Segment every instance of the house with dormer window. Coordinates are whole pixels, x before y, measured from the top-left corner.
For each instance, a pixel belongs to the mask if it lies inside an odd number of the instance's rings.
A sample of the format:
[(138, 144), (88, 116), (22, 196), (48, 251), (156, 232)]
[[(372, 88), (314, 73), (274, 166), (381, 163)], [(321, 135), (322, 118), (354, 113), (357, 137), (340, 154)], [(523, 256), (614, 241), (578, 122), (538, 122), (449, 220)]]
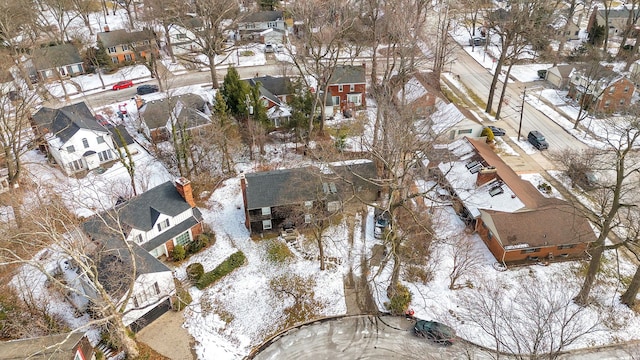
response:
[(282, 11), (260, 11), (258, 12), (253, 12), (241, 18), (241, 19), (238, 23), (238, 40), (251, 41), (258, 41), (264, 43), (275, 43), (279, 44), (283, 43), (286, 35), (286, 24), (284, 19), (284, 15)]
[(463, 138), (449, 145), (454, 160), (439, 163), (433, 171), (441, 186), (450, 193), (454, 209), (465, 223), (478, 234), (499, 263), (503, 265), (518, 265), (585, 258), (590, 245), (596, 240), (594, 232), (585, 216), (567, 201), (547, 196), (529, 181), (523, 179), (506, 164), (483, 139)]
[(44, 107), (31, 116), (31, 123), (39, 143), (40, 149), (49, 156), (68, 176), (84, 171), (95, 169), (106, 163), (117, 160), (112, 134), (107, 128), (98, 123), (94, 115), (86, 104), (84, 102), (55, 109)]

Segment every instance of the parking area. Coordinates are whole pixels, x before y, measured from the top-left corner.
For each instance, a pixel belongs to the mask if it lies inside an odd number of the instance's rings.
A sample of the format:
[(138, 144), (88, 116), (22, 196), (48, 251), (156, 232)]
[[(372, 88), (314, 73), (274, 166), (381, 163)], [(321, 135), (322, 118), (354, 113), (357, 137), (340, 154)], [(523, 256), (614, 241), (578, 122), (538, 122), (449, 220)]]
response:
[(170, 310), (137, 333), (137, 340), (146, 344), (162, 355), (174, 360), (195, 360), (196, 356), (193, 348), (195, 341), (188, 332), (182, 325), (184, 320), (183, 313)]

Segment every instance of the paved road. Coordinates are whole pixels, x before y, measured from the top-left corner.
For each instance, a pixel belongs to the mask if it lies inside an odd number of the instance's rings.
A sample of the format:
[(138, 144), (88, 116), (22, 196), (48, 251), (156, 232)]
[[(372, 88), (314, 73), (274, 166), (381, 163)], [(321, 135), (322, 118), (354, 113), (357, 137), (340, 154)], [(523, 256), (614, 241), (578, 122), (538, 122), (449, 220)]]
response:
[[(542, 112), (528, 104), (525, 104), (521, 133), (524, 139), (530, 130), (539, 130), (544, 134), (550, 145), (550, 150), (557, 150), (569, 147), (576, 149), (583, 149), (587, 147), (550, 119)], [(459, 76), (461, 82), (482, 101), (486, 103), (492, 78), (492, 74), (467, 53), (463, 48), (459, 47), (455, 52), (456, 61), (451, 68), (453, 73)], [(532, 84), (523, 84), (517, 83), (509, 83), (505, 96), (509, 104), (503, 104), (501, 120), (496, 125), (505, 127), (509, 130), (507, 135), (513, 137), (517, 135), (520, 117), (520, 108), (522, 104), (522, 94), (525, 85), (531, 88)], [(498, 82), (494, 101), (493, 110), (497, 110), (498, 99), (502, 86), (502, 82)], [(543, 84), (538, 82), (532, 86), (540, 86)]]

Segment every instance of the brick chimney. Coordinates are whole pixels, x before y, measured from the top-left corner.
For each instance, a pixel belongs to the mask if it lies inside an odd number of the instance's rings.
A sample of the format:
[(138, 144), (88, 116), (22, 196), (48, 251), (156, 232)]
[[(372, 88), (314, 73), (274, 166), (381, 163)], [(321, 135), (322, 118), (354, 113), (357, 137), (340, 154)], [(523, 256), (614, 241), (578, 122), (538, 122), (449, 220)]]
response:
[(497, 169), (493, 166), (490, 166), (486, 167), (482, 167), (477, 174), (477, 179), (476, 184), (477, 186), (481, 186), (497, 178)]
[(249, 231), (251, 230), (250, 225), (250, 220), (249, 213), (247, 207), (247, 196), (246, 191), (247, 187), (245, 175), (242, 171), (240, 174), (240, 181), (242, 194), (243, 198), (243, 202), (245, 215), (245, 225)]
[(175, 182), (176, 188), (179, 193), (188, 204), (192, 207), (196, 207), (196, 205), (193, 196), (191, 184), (189, 180), (183, 177), (179, 177)]
[(104, 28), (104, 32), (110, 32), (110, 29), (108, 25), (105, 25)]

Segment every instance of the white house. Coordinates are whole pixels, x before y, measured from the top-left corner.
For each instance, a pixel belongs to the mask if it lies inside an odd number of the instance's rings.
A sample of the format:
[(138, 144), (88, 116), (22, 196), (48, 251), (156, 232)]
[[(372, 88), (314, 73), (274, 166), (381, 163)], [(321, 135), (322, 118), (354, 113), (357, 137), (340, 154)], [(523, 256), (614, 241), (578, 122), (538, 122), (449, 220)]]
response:
[(168, 140), (173, 132), (173, 126), (190, 131), (194, 131), (211, 123), (209, 116), (211, 113), (208, 102), (204, 100), (201, 96), (194, 94), (185, 94), (164, 99), (160, 99), (142, 104), (139, 108), (139, 112), (141, 120), (140, 127), (145, 135), (154, 142), (159, 142)]
[(202, 48), (195, 40), (196, 36), (193, 31), (196, 31), (202, 27), (202, 22), (200, 18), (196, 17), (188, 17), (169, 25), (168, 29), (169, 31), (168, 37), (171, 44), (171, 48), (174, 56), (179, 57), (200, 52)]
[(115, 160), (117, 156), (114, 150), (114, 144), (112, 136), (109, 130), (97, 122), (94, 116), (86, 104), (82, 102), (57, 109), (43, 107), (31, 117), (36, 131), (36, 136), (40, 138), (41, 142), (40, 146), (42, 151), (47, 152), (68, 176), (78, 172), (95, 169), (105, 163)]
[[(283, 43), (286, 32), (286, 24), (284, 20), (284, 16), (282, 11), (261, 11), (248, 14), (239, 21), (238, 26), (238, 34), (241, 40), (258, 41), (264, 43), (270, 42), (273, 43)], [(266, 32), (265, 30), (271, 30)], [(265, 42), (265, 36), (267, 39)]]

